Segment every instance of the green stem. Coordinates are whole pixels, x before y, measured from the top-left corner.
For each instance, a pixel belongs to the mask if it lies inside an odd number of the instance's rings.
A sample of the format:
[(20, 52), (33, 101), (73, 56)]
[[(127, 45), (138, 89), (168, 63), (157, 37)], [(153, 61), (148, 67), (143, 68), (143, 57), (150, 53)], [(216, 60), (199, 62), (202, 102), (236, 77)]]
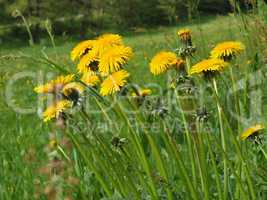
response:
[(186, 118), (184, 113), (182, 107), (179, 95), (178, 94), (177, 90), (175, 90), (176, 100), (177, 98), (179, 108), (180, 108), (182, 116), (182, 118), (185, 130), (187, 143), (188, 145), (189, 151), (189, 155), (191, 166), (191, 170), (193, 179), (193, 183), (196, 188), (197, 184), (196, 171), (195, 164), (194, 151), (191, 138), (190, 135)]
[[(214, 142), (213, 146), (216, 146), (220, 149), (218, 150), (221, 151), (225, 157), (227, 162), (228, 162), (229, 166), (228, 164), (229, 168), (233, 171), (232, 172), (236, 178), (240, 191), (242, 195), (242, 198), (240, 199), (252, 199), (247, 195), (251, 193), (251, 189), (246, 195), (245, 191), (246, 191), (244, 187), (246, 185), (242, 182), (242, 178), (240, 175), (239, 177), (236, 171), (236, 167), (235, 169), (234, 166), (232, 166), (230, 161), (228, 157), (227, 159), (227, 155), (226, 153), (222, 148), (222, 147), (217, 140), (214, 140)], [(238, 153), (238, 156), (240, 152), (236, 149)], [(209, 141), (211, 141), (210, 136), (209, 137)], [(236, 140), (234, 139), (233, 139), (234, 141)], [(250, 185), (250, 183), (247, 184)], [(245, 165), (246, 167), (246, 164)]]
[(31, 46), (35, 45), (34, 44), (33, 36), (30, 29), (30, 25), (28, 23), (26, 19), (23, 15), (19, 10), (16, 10), (16, 11), (19, 17), (20, 16), (21, 17), (28, 33), (29, 37), (29, 45)]
[(115, 113), (123, 119), (128, 126), (129, 130), (129, 136), (130, 136), (136, 150), (140, 159), (144, 169), (147, 175), (149, 180), (149, 184), (151, 193), (153, 199), (157, 200), (159, 199), (156, 188), (155, 184), (151, 175), (152, 175), (148, 160), (147, 159), (143, 148), (141, 142), (140, 144), (140, 139), (137, 134), (133, 129), (131, 124), (129, 120), (125, 114), (122, 110), (120, 105), (118, 104), (117, 104), (114, 109)]
[(52, 31), (52, 26), (50, 21), (48, 20), (46, 20), (45, 25), (45, 27), (47, 31), (51, 42), (55, 52), (56, 56), (56, 58), (58, 58), (58, 54), (56, 48), (54, 37)]
[(186, 70), (189, 77), (190, 74), (190, 70), (191, 64), (190, 60), (188, 56), (186, 56), (185, 60), (186, 58)]
[(107, 181), (103, 179), (101, 175), (91, 161), (92, 160), (89, 160), (85, 153), (83, 149), (80, 145), (76, 138), (75, 139), (74, 135), (68, 132), (67, 133), (69, 137), (70, 137), (74, 144), (77, 148), (84, 159), (84, 160), (89, 168), (93, 171), (94, 171), (96, 178), (99, 182), (103, 188), (108, 197), (112, 197), (113, 193), (110, 189), (107, 184)]
[[(222, 147), (225, 153), (226, 152), (227, 154), (226, 144), (225, 135), (223, 125), (222, 112), (222, 108), (219, 101), (219, 94), (216, 80), (213, 76), (212, 80), (215, 93), (216, 97), (218, 115), (220, 128), (221, 142)], [(226, 200), (228, 196), (228, 173), (226, 157), (224, 155), (224, 161), (223, 159), (224, 167), (224, 199)]]
[[(236, 91), (237, 93), (236, 81), (234, 75), (233, 70), (234, 69), (230, 68), (230, 72), (232, 83), (234, 95), (235, 107), (236, 112), (237, 116), (240, 116), (240, 105), (237, 94)], [(242, 131), (240, 129), (240, 125), (238, 119), (237, 120), (237, 124), (238, 130), (237, 128), (238, 132)]]
[(205, 157), (205, 151), (202, 134), (202, 128), (200, 123), (197, 123), (197, 130), (198, 144), (196, 150), (197, 150), (196, 154), (198, 159), (201, 182), (202, 186), (202, 190), (204, 191), (205, 200), (208, 200), (209, 198), (209, 185), (207, 175), (207, 169)]
[(255, 200), (256, 198), (255, 190), (254, 189), (253, 185), (254, 185), (252, 180), (251, 179), (251, 173), (249, 173), (253, 170), (250, 167), (250, 165), (245, 158), (242, 153), (241, 149), (240, 144), (237, 140), (236, 136), (235, 136), (227, 118), (225, 115), (224, 111), (222, 109), (222, 115), (226, 124), (228, 128), (228, 133), (229, 131), (231, 138), (231, 142), (232, 140), (234, 144), (237, 151), (237, 154), (240, 159), (242, 162), (245, 170), (248, 186), (252, 199)]
[[(98, 106), (101, 110), (104, 117), (108, 122), (110, 124), (112, 124), (112, 121), (105, 109), (98, 100), (96, 97), (95, 100)], [(133, 177), (128, 177), (129, 181), (130, 188), (133, 189), (133, 190), (135, 194), (138, 199), (140, 198), (140, 195), (132, 180)], [(122, 149), (122, 151), (124, 154), (127, 160), (127, 162), (134, 163), (136, 163), (135, 162), (129, 154), (127, 154), (127, 150), (126, 149)], [(137, 173), (137, 175), (144, 186), (147, 186), (147, 184), (144, 179), (143, 176), (140, 175), (140, 173)], [(115, 132), (119, 133), (120, 130), (115, 126), (116, 131)], [(99, 139), (99, 143), (102, 143), (102, 141), (103, 140)], [(117, 159), (121, 160), (121, 159), (119, 156)], [(109, 152), (108, 150), (107, 152)]]
[(267, 155), (264, 149), (263, 149), (261, 144), (259, 140), (257, 139), (255, 140), (258, 145), (266, 160), (267, 160)]
[(187, 171), (185, 167), (184, 163), (179, 151), (179, 147), (177, 147), (177, 145), (175, 141), (173, 141), (172, 137), (167, 133), (163, 136), (168, 136), (162, 138), (164, 139), (166, 144), (170, 144), (167, 147), (170, 151), (174, 157), (175, 159), (176, 164), (177, 162), (178, 169), (180, 172), (183, 178), (187, 185), (189, 190), (192, 197), (192, 199), (196, 200), (200, 199), (200, 198), (197, 193), (194, 186), (193, 185), (191, 181)]
[(211, 157), (212, 165), (213, 168), (215, 173), (215, 179), (217, 187), (219, 199), (222, 200), (223, 200), (223, 195), (221, 187), (221, 184), (220, 175), (218, 171), (218, 167), (216, 166), (216, 162), (214, 154), (212, 150), (211, 144), (209, 136), (209, 133), (205, 134), (206, 136), (206, 138), (208, 146), (208, 150)]

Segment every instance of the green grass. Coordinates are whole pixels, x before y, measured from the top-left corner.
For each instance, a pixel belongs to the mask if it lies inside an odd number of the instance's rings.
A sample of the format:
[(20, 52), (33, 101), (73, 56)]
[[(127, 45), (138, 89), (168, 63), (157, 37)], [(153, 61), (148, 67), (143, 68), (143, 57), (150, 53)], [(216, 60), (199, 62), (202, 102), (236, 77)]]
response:
[[(224, 153), (221, 148), (216, 108), (216, 103), (213, 98), (206, 98), (206, 107), (210, 107), (212, 117), (208, 124), (214, 129), (211, 135), (203, 134), (204, 147), (199, 147), (200, 158), (204, 159), (199, 164), (188, 157), (190, 149), (187, 138), (177, 130), (172, 131), (177, 141), (180, 150), (179, 154), (174, 150), (177, 144), (167, 141), (169, 137), (161, 136), (163, 129), (159, 127), (160, 132), (147, 138), (140, 133), (136, 139), (135, 130), (129, 130), (128, 118), (122, 114), (117, 118), (112, 114), (108, 113), (113, 123), (117, 122), (124, 125), (120, 132), (111, 131), (110, 135), (101, 134), (89, 144), (83, 145), (85, 141), (69, 132), (71, 138), (77, 147), (66, 151), (72, 160), (73, 170), (67, 173), (79, 178), (81, 184), (77, 186), (60, 182), (65, 191), (72, 191), (75, 199), (104, 199), (104, 194), (119, 199), (135, 192), (146, 200), (148, 194), (153, 194), (155, 199), (221, 199), (215, 181), (223, 182), (223, 171), (222, 160), (226, 153), (229, 180), (228, 185), (229, 191), (223, 199), (263, 199), (267, 198), (266, 161), (258, 148), (251, 143), (237, 144), (234, 141), (244, 126), (239, 129), (230, 121), (230, 128), (225, 124), (226, 139), (229, 146), (228, 152)], [(45, 54), (53, 61), (74, 72), (76, 63), (71, 62), (69, 53), (78, 41), (68, 41), (58, 44), (54, 50), (48, 39), (44, 45), (38, 45), (31, 47), (8, 48), (8, 45), (0, 46), (0, 114), (0, 199), (25, 199), (40, 198), (33, 196), (37, 193), (41, 193), (48, 184), (46, 177), (39, 173), (39, 168), (44, 166), (48, 163), (47, 148), (50, 132), (56, 133), (60, 135), (53, 125), (44, 124), (37, 114), (38, 99), (33, 90), (37, 83), (37, 76), (46, 79), (59, 73), (42, 63), (38, 63), (30, 59), (15, 57), (25, 55), (38, 59)], [(161, 50), (173, 50), (177, 48), (179, 43), (176, 33), (177, 29), (185, 27), (192, 29), (194, 44), (197, 48), (197, 53), (192, 59), (192, 63), (208, 57), (210, 49), (218, 42), (228, 40), (239, 40), (246, 44), (247, 48), (245, 53), (236, 61), (240, 68), (234, 69), (237, 79), (246, 79), (253, 69), (249, 68), (248, 61), (252, 61), (258, 68), (264, 61), (266, 54), (261, 50), (267, 47), (261, 44), (259, 38), (255, 38), (251, 33), (252, 29), (244, 30), (241, 17), (229, 16), (219, 16), (188, 24), (183, 24), (176, 27), (163, 27), (125, 35), (124, 42), (134, 49), (135, 55), (126, 68), (131, 73), (131, 80), (143, 87), (151, 83), (157, 83), (166, 89), (167, 85), (167, 76), (152, 76), (149, 70), (149, 62), (154, 55)], [(109, 145), (111, 134), (123, 136), (130, 140), (130, 148), (125, 150), (130, 156), (130, 161), (120, 152), (114, 151)], [(16, 74), (23, 72), (32, 73), (35, 77), (26, 77), (16, 82), (12, 88), (12, 98), (7, 101), (6, 90), (9, 82)], [(220, 98), (224, 103), (231, 74), (225, 73), (224, 82), (219, 80)], [(266, 87), (259, 85), (263, 96), (262, 111), (259, 121), (264, 123), (266, 118)], [(29, 114), (18, 114), (10, 107), (10, 103), (19, 107), (32, 108), (36, 111)], [(183, 121), (177, 113), (172, 113), (174, 117), (166, 120), (177, 120), (180, 127)], [(248, 99), (248, 91), (240, 92), (238, 98)], [(255, 191), (255, 198), (250, 187), (248, 177), (252, 178), (252, 184)], [(199, 166), (200, 170), (196, 169), (193, 173), (190, 167), (193, 161), (194, 167)], [(97, 171), (105, 183), (98, 182)], [(128, 177), (127, 181), (116, 173), (120, 173)], [(240, 145), (242, 154), (239, 154), (236, 145)], [(265, 137), (263, 141), (263, 148), (267, 150)], [(212, 94), (209, 87), (204, 95)], [(106, 122), (107, 118), (95, 118)], [(183, 176), (183, 164), (187, 171)], [(136, 166), (137, 171), (127, 169)], [(120, 163), (129, 164), (129, 166), (121, 166)], [(259, 61), (255, 60), (256, 53), (259, 57)], [(246, 172), (247, 163), (250, 176)], [(190, 181), (186, 183), (186, 173)], [(116, 112), (122, 113), (118, 106)], [(194, 172), (201, 173), (202, 180), (199, 173), (194, 176)], [(45, 195), (41, 195), (40, 199), (45, 199)], [(205, 87), (205, 82), (198, 80)], [(191, 182), (193, 189), (189, 188)], [(262, 71), (262, 76), (267, 72)], [(196, 152), (196, 147), (191, 148)], [(199, 155), (194, 151), (194, 156)], [(163, 183), (168, 179), (168, 184)], [(100, 143), (98, 139), (104, 139)], [(110, 172), (109, 176), (104, 172)], [(158, 120), (159, 125), (162, 120)], [(134, 166), (130, 164), (139, 164)]]

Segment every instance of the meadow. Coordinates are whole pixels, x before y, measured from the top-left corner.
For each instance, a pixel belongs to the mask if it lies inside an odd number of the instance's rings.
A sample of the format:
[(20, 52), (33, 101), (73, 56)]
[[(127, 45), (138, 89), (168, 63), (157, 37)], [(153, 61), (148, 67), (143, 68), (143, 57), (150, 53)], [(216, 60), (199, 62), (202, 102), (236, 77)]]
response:
[[(124, 98), (119, 95), (104, 97), (89, 88), (82, 102), (86, 104), (85, 108), (70, 114), (64, 125), (53, 122), (43, 122), (41, 115), (46, 104), (43, 99), (34, 92), (34, 88), (63, 73), (76, 73), (77, 62), (71, 61), (70, 52), (80, 42), (67, 38), (55, 38), (55, 45), (49, 38), (42, 41), (40, 45), (16, 47), (5, 42), (0, 47), (1, 96), (0, 105), (1, 120), (0, 135), (0, 199), (146, 199), (263, 199), (267, 199), (267, 180), (266, 155), (267, 147), (265, 130), (260, 130), (260, 135), (243, 141), (239, 138), (243, 131), (257, 124), (265, 125), (267, 116), (266, 95), (266, 58), (267, 30), (259, 15), (237, 15), (231, 14), (227, 16), (215, 16), (180, 24), (174, 27), (160, 27), (152, 29), (140, 29), (127, 33), (119, 33), (123, 38), (124, 44), (132, 48), (134, 55), (124, 68), (130, 73), (130, 81), (142, 88), (149, 88), (153, 91), (145, 99), (141, 106), (132, 99)], [(149, 65), (154, 55), (163, 50), (174, 51), (182, 45), (176, 31), (186, 28), (191, 30), (193, 44), (196, 50), (186, 63), (191, 67), (200, 61), (209, 57), (211, 49), (218, 43), (226, 41), (241, 41), (246, 49), (231, 62), (229, 68), (216, 76), (217, 85), (199, 75), (190, 76), (194, 83), (184, 90), (172, 89), (173, 80), (180, 76), (172, 71), (156, 76), (150, 72)], [(191, 130), (188, 124), (196, 122), (196, 130)], [(184, 112), (189, 109), (194, 111), (194, 115)], [(114, 107), (109, 105), (115, 100)]]

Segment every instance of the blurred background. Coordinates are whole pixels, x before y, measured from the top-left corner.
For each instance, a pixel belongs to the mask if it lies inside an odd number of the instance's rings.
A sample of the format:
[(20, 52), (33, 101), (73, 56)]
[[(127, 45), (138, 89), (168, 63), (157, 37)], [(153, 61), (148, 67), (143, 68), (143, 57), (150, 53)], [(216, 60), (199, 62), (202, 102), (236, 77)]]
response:
[(81, 39), (99, 34), (100, 32), (109, 31), (115, 31), (120, 32), (131, 31), (140, 32), (149, 27), (175, 25), (184, 21), (197, 20), (201, 18), (207, 19), (212, 15), (224, 15), (236, 10), (236, 4), (240, 5), (243, 11), (249, 11), (253, 5), (257, 3), (257, 0), (162, 0), (57, 0), (0, 0), (0, 43), (2, 43), (28, 40), (30, 34), (34, 43), (39, 43), (40, 39), (48, 36), (47, 32), (53, 29), (53, 35), (57, 37), (71, 37), (77, 39)]

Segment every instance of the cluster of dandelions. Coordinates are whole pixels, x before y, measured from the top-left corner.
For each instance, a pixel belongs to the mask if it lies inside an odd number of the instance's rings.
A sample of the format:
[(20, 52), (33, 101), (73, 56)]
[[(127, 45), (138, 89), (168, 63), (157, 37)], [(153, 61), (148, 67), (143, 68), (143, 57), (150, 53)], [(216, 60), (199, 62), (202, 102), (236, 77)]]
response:
[[(34, 90), (38, 93), (48, 95), (52, 95), (53, 99), (52, 103), (43, 113), (44, 122), (53, 119), (65, 119), (64, 111), (77, 105), (81, 97), (85, 91), (86, 87), (93, 87), (99, 90), (99, 94), (103, 96), (112, 95), (120, 91), (127, 83), (130, 74), (124, 69), (128, 62), (133, 56), (133, 51), (131, 47), (125, 46), (120, 35), (114, 34), (104, 34), (95, 39), (83, 41), (76, 45), (71, 52), (71, 60), (78, 61), (76, 74), (62, 75), (54, 79), (43, 85), (37, 86)], [(196, 49), (193, 44), (192, 39), (191, 30), (187, 29), (183, 29), (176, 32), (181, 41), (182, 45), (180, 49), (173, 51), (162, 50), (154, 56), (149, 64), (150, 70), (153, 75), (158, 75), (166, 72), (171, 69), (175, 70), (179, 74), (183, 74), (189, 77), (195, 74), (204, 74), (204, 76), (214, 79), (215, 75), (229, 67), (231, 61), (245, 50), (245, 46), (240, 41), (228, 41), (217, 44), (211, 51), (209, 57), (199, 62), (192, 66), (190, 65), (189, 58), (195, 53)], [(134, 90), (131, 96), (137, 96), (142, 97), (151, 94), (151, 90), (145, 89), (143, 90)], [(243, 136), (248, 134), (245, 131), (240, 138), (248, 138)]]
[[(182, 29), (177, 32), (179, 38), (182, 43), (182, 47), (177, 50), (173, 51), (162, 51), (156, 54), (152, 59), (150, 63), (150, 70), (152, 74), (157, 75), (164, 73), (170, 69), (175, 69), (178, 74), (185, 74), (185, 76), (189, 77), (196, 74), (202, 74), (209, 79), (213, 79), (216, 84), (215, 77), (216, 75), (224, 70), (231, 65), (230, 62), (244, 51), (245, 47), (243, 43), (238, 41), (228, 41), (222, 42), (216, 45), (211, 51), (209, 57), (191, 66), (188, 61), (191, 56), (195, 53), (196, 49), (193, 45), (192, 40), (192, 35), (191, 30), (187, 29)], [(255, 124), (257, 125), (252, 126), (247, 129), (240, 135), (240, 139), (244, 140), (248, 138), (251, 138), (259, 134), (262, 129), (264, 129), (264, 126), (260, 124)], [(175, 87), (173, 83), (172, 82), (171, 87)]]
[[(54, 119), (64, 119), (64, 111), (78, 104), (81, 97), (85, 91), (86, 87), (94, 87), (95, 89), (99, 89), (99, 93), (103, 96), (112, 95), (118, 92), (127, 84), (130, 74), (124, 69), (128, 62), (133, 56), (133, 51), (131, 47), (125, 46), (120, 35), (114, 34), (104, 34), (95, 39), (83, 41), (76, 45), (71, 52), (71, 59), (74, 61), (78, 61), (76, 74), (62, 75), (53, 80), (52, 80), (45, 84), (37, 86), (34, 90), (39, 94), (52, 95), (54, 100), (43, 113), (44, 122)], [(151, 90), (147, 89), (143, 90), (135, 90), (132, 96), (145, 96), (151, 93)]]
[[(73, 74), (59, 76), (43, 85), (37, 86), (34, 90), (38, 93), (52, 96), (52, 102), (43, 113), (44, 122), (55, 120), (56, 123), (65, 122), (67, 117), (67, 110), (71, 110), (75, 106), (79, 106), (82, 98), (86, 95), (86, 89), (91, 88), (99, 95), (106, 96), (120, 94), (124, 94), (124, 89), (130, 82), (129, 78), (130, 74), (125, 70), (129, 60), (133, 57), (133, 50), (123, 44), (121, 36), (113, 34), (105, 34), (93, 40), (87, 40), (82, 42), (75, 46), (71, 53), (71, 59), (77, 62), (77, 73)], [(217, 44), (211, 51), (208, 57), (191, 65), (192, 57), (196, 52), (197, 48), (193, 44), (191, 30), (187, 29), (179, 30), (177, 34), (181, 41), (181, 47), (175, 50), (163, 50), (156, 54), (151, 60), (149, 65), (150, 72), (154, 75), (158, 75), (163, 74), (169, 71), (175, 71), (170, 75), (174, 76), (167, 90), (176, 93), (177, 102), (183, 101), (183, 98), (179, 98), (179, 94), (186, 95), (191, 91), (185, 86), (186, 92), (184, 93), (180, 92), (179, 84), (183, 84), (188, 80), (193, 82), (197, 79), (193, 75), (201, 75), (213, 85), (215, 99), (218, 99), (220, 92), (217, 87), (216, 78), (225, 71), (233, 68), (233, 63), (235, 59), (245, 50), (245, 46), (239, 41), (228, 41)], [(186, 122), (183, 123), (184, 127), (185, 133), (192, 133), (192, 139), (197, 139), (200, 134), (194, 137), (199, 133), (194, 123), (198, 120), (208, 120), (208, 112), (204, 110), (200, 110), (193, 108), (198, 118), (192, 118), (192, 116), (185, 114), (184, 118)], [(229, 181), (225, 178), (228, 174), (227, 163), (224, 157), (227, 154), (224, 139), (228, 135), (224, 135), (221, 118), (223, 108), (218, 100), (217, 104), (222, 146), (224, 152), (223, 158), (224, 166), (224, 181), (228, 186)], [(240, 136), (240, 140), (252, 139), (257, 142), (256, 136), (262, 132), (265, 127), (261, 124), (256, 124), (246, 129)], [(131, 95), (139, 100), (151, 94), (151, 90), (147, 89), (142, 90), (138, 89), (130, 88), (132, 91), (127, 88), (126, 92), (130, 92)], [(122, 150), (122, 146), (126, 143), (128, 135), (124, 139), (118, 136), (114, 136), (111, 141), (112, 146)], [(166, 111), (164, 106), (151, 111), (151, 116), (159, 115), (163, 123), (168, 121), (164, 119)], [(182, 112), (199, 102), (190, 102), (196, 99), (187, 99), (178, 105)], [(133, 138), (133, 147), (137, 152), (142, 151), (142, 145), (138, 143), (138, 139)], [(54, 193), (54, 187), (47, 187), (46, 194)], [(55, 162), (58, 164), (58, 161), (53, 159), (48, 169), (53, 169)], [(188, 148), (195, 152), (193, 145), (190, 147), (191, 140), (188, 136)], [(148, 134), (152, 149), (156, 147), (156, 143), (154, 143)], [(195, 157), (193, 154), (188, 156), (192, 163), (193, 167)], [(176, 120), (174, 115), (169, 115), (172, 121)], [(106, 176), (110, 175), (105, 173), (113, 174), (110, 171), (102, 173)], [(53, 141), (50, 146), (55, 146), (58, 144)], [(57, 183), (51, 178), (51, 185)], [(150, 121), (145, 115), (142, 119)], [(168, 176), (161, 180), (168, 181)], [(196, 157), (204, 155), (200, 152)], [(143, 166), (147, 167), (147, 162), (145, 161)], [(166, 140), (169, 145), (173, 148), (171, 143)], [(205, 143), (200, 143), (196, 140), (196, 145)], [(159, 99), (162, 100), (164, 97), (160, 95)], [(146, 158), (145, 154), (140, 161)], [(100, 159), (101, 166), (104, 160)], [(123, 112), (119, 108), (117, 112)], [(189, 132), (185, 128), (188, 125)], [(148, 169), (147, 175), (151, 174)], [(119, 163), (120, 166), (126, 163)], [(123, 118), (128, 116), (123, 114)], [(92, 160), (97, 163), (97, 159)], [(203, 170), (207, 167), (203, 165)], [(100, 182), (105, 184), (105, 180)], [(202, 168), (201, 163), (198, 167)], [(177, 148), (174, 148), (175, 153)], [(200, 136), (199, 141), (202, 140)], [(202, 180), (202, 173), (200, 177)]]

